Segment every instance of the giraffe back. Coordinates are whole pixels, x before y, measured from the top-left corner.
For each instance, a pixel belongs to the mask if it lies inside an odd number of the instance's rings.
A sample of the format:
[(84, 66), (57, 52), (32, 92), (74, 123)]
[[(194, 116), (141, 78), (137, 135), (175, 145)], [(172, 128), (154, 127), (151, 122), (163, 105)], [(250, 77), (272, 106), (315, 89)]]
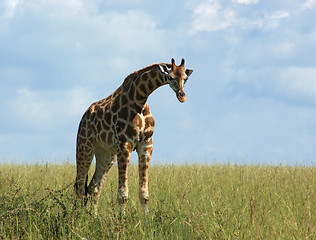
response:
[(78, 131), (77, 140), (77, 147), (88, 147), (92, 148), (99, 146), (115, 153), (120, 144), (127, 142), (131, 143), (134, 150), (138, 143), (152, 136), (154, 129), (154, 119), (150, 111), (147, 102), (141, 109), (134, 101), (134, 95), (130, 93), (133, 92), (134, 83), (128, 79), (134, 77), (130, 75), (118, 89), (112, 94), (106, 98), (92, 104), (86, 111), (81, 120)]

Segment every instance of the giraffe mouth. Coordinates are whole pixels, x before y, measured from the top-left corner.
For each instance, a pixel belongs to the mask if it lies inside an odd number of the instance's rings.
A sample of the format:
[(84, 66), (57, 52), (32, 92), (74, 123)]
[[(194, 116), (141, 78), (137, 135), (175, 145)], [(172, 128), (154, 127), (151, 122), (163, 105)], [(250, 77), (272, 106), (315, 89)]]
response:
[(179, 89), (176, 93), (177, 99), (182, 103), (184, 103), (186, 99), (186, 96), (184, 92), (180, 90)]

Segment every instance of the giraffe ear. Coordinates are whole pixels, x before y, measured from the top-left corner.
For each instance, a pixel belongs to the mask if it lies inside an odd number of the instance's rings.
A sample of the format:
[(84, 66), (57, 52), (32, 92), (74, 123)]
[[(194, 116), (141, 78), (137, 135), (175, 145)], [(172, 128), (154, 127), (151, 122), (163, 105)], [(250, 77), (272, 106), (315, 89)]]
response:
[(164, 64), (159, 64), (160, 71), (164, 74), (166, 74), (167, 75), (171, 73), (171, 68), (168, 68), (168, 66)]
[(185, 72), (188, 77), (192, 74), (193, 70), (189, 69), (186, 69)]

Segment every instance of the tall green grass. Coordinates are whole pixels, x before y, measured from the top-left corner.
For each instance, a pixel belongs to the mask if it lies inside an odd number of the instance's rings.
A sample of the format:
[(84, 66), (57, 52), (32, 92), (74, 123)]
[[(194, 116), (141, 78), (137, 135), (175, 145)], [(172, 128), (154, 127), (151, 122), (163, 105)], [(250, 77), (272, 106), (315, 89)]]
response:
[(111, 169), (103, 190), (99, 205), (99, 213), (96, 217), (91, 206), (81, 207), (74, 196), (73, 189), (73, 183), (75, 176), (75, 166), (69, 164), (55, 165), (9, 165), (1, 164), (0, 169), (0, 239), (160, 239), (316, 239), (316, 167), (310, 167), (214, 165), (214, 166), (201, 165), (183, 166), (150, 166), (149, 184), (150, 188), (149, 214), (145, 217), (142, 212), (138, 199), (138, 175), (136, 166), (131, 165), (129, 172), (129, 182), (130, 196), (125, 217), (120, 217), (116, 200), (117, 180), (117, 173), (116, 166)]

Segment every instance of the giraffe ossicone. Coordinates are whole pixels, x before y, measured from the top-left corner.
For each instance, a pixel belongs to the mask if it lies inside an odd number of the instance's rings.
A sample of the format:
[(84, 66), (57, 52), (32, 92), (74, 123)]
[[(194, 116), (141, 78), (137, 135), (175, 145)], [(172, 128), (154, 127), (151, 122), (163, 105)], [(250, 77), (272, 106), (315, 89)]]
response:
[[(96, 102), (91, 105), (84, 114), (80, 122), (77, 135), (76, 156), (76, 168), (77, 174), (74, 186), (75, 192), (79, 198), (83, 198), (88, 195), (92, 195), (92, 201), (96, 211), (102, 187), (106, 178), (108, 172), (117, 158), (118, 165), (118, 189), (117, 198), (122, 212), (124, 213), (128, 197), (128, 171), (129, 159), (132, 151), (136, 150), (138, 154), (139, 182), (139, 196), (142, 207), (145, 213), (148, 211), (148, 202), (149, 198), (148, 183), (148, 170), (153, 148), (152, 135), (153, 135), (155, 122), (147, 103), (148, 96), (156, 89), (161, 86), (168, 84), (176, 94), (177, 98), (180, 102), (184, 102), (186, 98), (184, 91), (184, 86), (188, 78), (194, 70), (184, 68), (184, 58), (178, 67), (172, 57), (171, 63), (166, 63), (154, 64), (139, 70), (129, 75), (118, 89), (106, 98)], [(96, 168), (93, 177), (88, 186), (88, 171), (94, 156), (96, 159)]]

